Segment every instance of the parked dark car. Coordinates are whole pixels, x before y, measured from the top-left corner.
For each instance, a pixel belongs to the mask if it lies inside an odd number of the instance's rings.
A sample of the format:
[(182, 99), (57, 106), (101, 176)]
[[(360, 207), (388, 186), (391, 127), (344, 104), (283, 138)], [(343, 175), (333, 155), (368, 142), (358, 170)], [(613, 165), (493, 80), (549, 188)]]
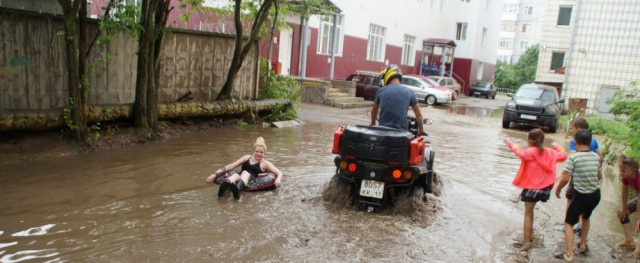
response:
[(379, 73), (370, 71), (355, 71), (357, 72), (347, 77), (346, 81), (352, 81), (356, 82), (356, 88), (355, 97), (362, 97), (366, 100), (374, 100), (377, 92), (379, 88), (383, 87), (382, 81), (379, 77)]
[(471, 86), (469, 92), (469, 96), (473, 97), (474, 96), (484, 97), (488, 99), (488, 98), (495, 99), (497, 92), (497, 90), (494, 84), (490, 82), (484, 82), (480, 81), (482, 82), (477, 82), (476, 84)]
[(519, 88), (515, 94), (508, 94), (512, 99), (507, 102), (503, 115), (502, 126), (507, 130), (510, 126), (511, 122), (528, 124), (547, 127), (551, 133), (555, 133), (558, 127), (559, 119), (564, 107), (564, 99), (560, 98), (556, 88), (544, 85), (531, 83), (533, 84), (524, 84)]

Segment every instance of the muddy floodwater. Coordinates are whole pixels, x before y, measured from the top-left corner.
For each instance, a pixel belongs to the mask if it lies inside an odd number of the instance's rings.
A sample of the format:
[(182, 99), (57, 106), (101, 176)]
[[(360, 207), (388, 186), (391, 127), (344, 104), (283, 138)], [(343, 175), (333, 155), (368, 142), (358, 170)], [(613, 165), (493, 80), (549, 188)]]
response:
[[(536, 205), (534, 227), (535, 245), (527, 255), (512, 246), (522, 238), (523, 203), (516, 201), (517, 189), (510, 184), (520, 162), (503, 143), (506, 138), (525, 146), (527, 127), (501, 128), (502, 108), (507, 98), (499, 95), (495, 100), (463, 98), (449, 106), (423, 107), (423, 114), (435, 120), (427, 129), (436, 154), (435, 169), (442, 183), (441, 195), (419, 200), (407, 209), (383, 213), (369, 213), (328, 198), (325, 189), (335, 170), (331, 148), (334, 130), (339, 126), (350, 124), (368, 124), (367, 109), (338, 109), (321, 105), (303, 104), (300, 114), (302, 126), (285, 128), (256, 127), (250, 128), (230, 127), (215, 129), (156, 144), (143, 145), (86, 155), (46, 159), (0, 166), (0, 262), (559, 262), (551, 254), (564, 249), (562, 225), (566, 200), (553, 197), (550, 201)], [(264, 137), (268, 147), (267, 158), (284, 172), (283, 186), (276, 191), (245, 193), (239, 201), (228, 194), (221, 198), (217, 197), (217, 186), (206, 184), (204, 179), (218, 168), (248, 153), (257, 136)], [(590, 255), (576, 258), (576, 262), (633, 262), (631, 251), (614, 247), (624, 236), (614, 213), (619, 207), (619, 179), (616, 171), (607, 167), (602, 184), (603, 198), (593, 216), (589, 239)], [(563, 132), (547, 135), (546, 143), (568, 144)]]

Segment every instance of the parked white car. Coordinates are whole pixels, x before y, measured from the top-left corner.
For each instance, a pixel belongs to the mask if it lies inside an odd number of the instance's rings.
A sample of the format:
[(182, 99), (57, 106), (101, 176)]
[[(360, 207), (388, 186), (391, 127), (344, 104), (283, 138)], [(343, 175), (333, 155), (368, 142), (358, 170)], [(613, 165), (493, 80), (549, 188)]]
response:
[(446, 104), (451, 102), (453, 95), (451, 91), (447, 90), (442, 90), (435, 87), (430, 83), (426, 77), (417, 75), (403, 75), (402, 78), (401, 83), (406, 85), (408, 87), (415, 93), (418, 100), (424, 102), (429, 105), (440, 104)]
[(461, 91), (461, 86), (455, 79), (451, 77), (441, 76), (430, 76), (428, 77), (436, 81), (439, 85), (452, 90), (455, 92), (457, 96), (459, 96)]

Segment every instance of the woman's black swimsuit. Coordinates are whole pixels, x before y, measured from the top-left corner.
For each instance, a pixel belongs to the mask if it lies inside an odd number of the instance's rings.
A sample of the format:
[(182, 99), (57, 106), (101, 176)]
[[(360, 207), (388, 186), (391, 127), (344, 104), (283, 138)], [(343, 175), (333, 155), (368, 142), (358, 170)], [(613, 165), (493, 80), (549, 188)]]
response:
[(250, 173), (252, 178), (255, 178), (258, 174), (263, 173), (260, 166), (260, 162), (259, 162), (255, 164), (251, 164), (250, 161), (251, 158), (249, 158), (243, 163), (241, 169)]

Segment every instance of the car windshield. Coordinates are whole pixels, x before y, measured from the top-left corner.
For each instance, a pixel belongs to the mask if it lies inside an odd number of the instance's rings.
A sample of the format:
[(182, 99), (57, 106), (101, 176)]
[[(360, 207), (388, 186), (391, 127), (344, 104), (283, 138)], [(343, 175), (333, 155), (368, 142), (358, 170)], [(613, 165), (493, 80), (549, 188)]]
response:
[(476, 85), (479, 87), (487, 87), (489, 83), (485, 82), (480, 82)]
[(521, 97), (526, 98), (539, 99), (543, 91), (542, 89), (534, 88), (520, 88), (515, 95), (515, 97)]
[(518, 97), (534, 99), (538, 99), (550, 102), (553, 102), (555, 97), (552, 91), (550, 90), (535, 88), (520, 88), (515, 95), (515, 97)]

